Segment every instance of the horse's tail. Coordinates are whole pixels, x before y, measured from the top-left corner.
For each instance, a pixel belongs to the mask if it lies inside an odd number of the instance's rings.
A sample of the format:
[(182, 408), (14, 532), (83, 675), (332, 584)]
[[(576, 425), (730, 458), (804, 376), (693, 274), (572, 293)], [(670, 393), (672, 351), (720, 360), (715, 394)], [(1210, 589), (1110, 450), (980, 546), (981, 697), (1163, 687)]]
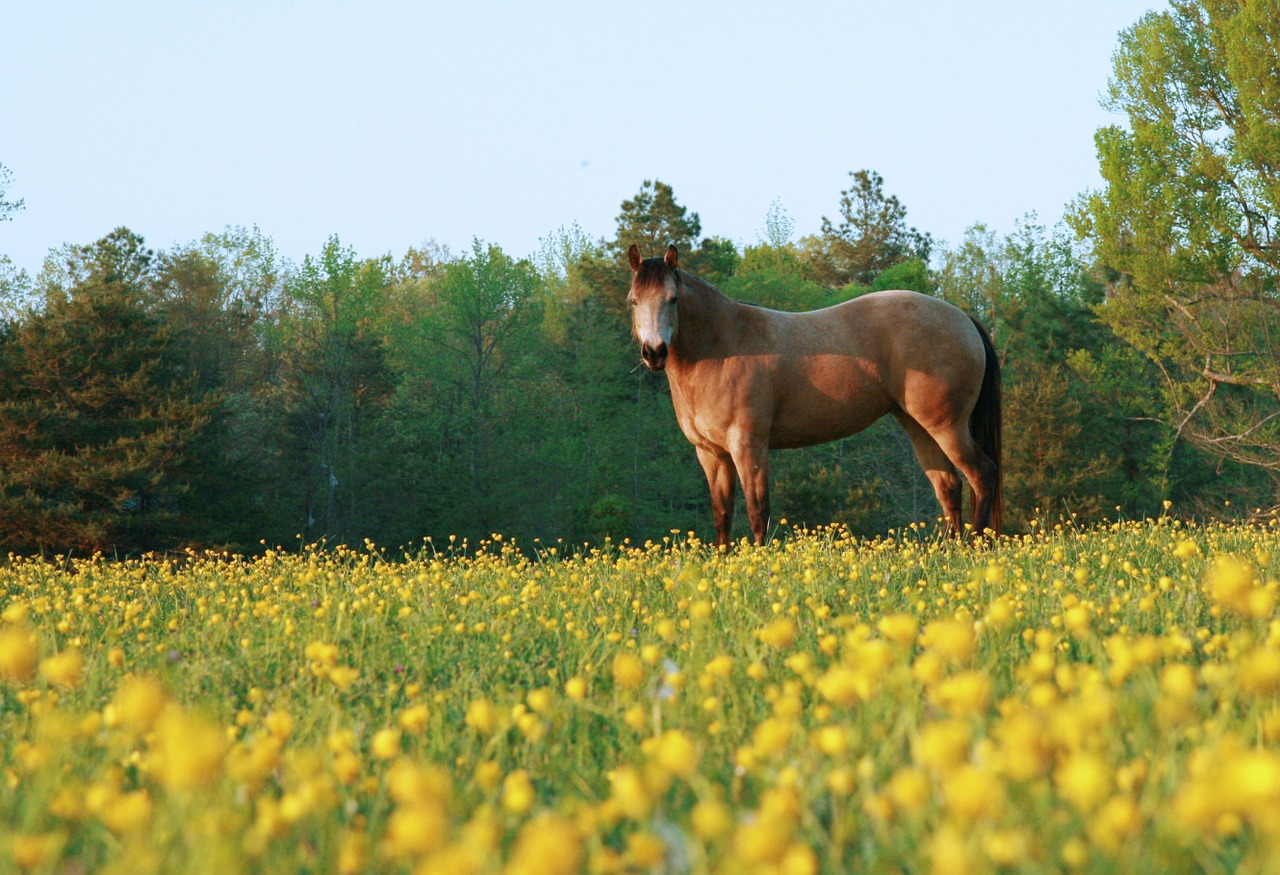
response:
[(980, 391), (970, 418), (970, 434), (979, 448), (995, 465), (995, 483), (990, 524), (993, 531), (998, 534), (1001, 528), (1002, 488), (1002, 417), (1000, 363), (989, 333), (977, 320), (972, 319), (981, 336), (985, 351), (986, 364)]

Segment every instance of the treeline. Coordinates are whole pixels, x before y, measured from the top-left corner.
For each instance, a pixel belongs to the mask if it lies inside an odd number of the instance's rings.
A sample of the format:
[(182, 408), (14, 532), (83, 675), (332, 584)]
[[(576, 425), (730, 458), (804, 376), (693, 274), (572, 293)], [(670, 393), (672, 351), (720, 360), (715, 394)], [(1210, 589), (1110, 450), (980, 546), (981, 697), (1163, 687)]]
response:
[[(400, 257), (361, 257), (334, 237), (300, 264), (286, 263), (259, 230), (232, 229), (159, 253), (127, 229), (52, 253), (37, 279), (8, 273), (9, 315), (0, 333), (0, 550), (133, 553), (193, 546), (251, 550), (299, 540), (401, 545), (503, 534), (526, 544), (660, 538), (674, 529), (709, 533), (706, 487), (693, 453), (674, 422), (665, 377), (640, 370), (623, 302), (630, 276), (624, 253), (633, 242), (652, 255), (674, 242), (682, 251), (682, 265), (739, 299), (783, 309), (812, 309), (882, 288), (911, 288), (944, 297), (990, 325), (1005, 367), (1006, 500), (1013, 529), (1064, 518), (1084, 522), (1159, 512), (1164, 498), (1186, 513), (1216, 514), (1273, 502), (1275, 485), (1265, 470), (1212, 456), (1184, 441), (1170, 424), (1158, 364), (1117, 339), (1096, 314), (1108, 291), (1091, 256), (1065, 231), (1026, 223), (1003, 239), (977, 225), (952, 249), (906, 224), (906, 210), (875, 173), (861, 171), (840, 198), (840, 217), (799, 241), (785, 212), (775, 204), (757, 243), (743, 247), (702, 232), (701, 223), (662, 182), (648, 182), (621, 206), (612, 238), (593, 240), (575, 227), (552, 233), (530, 259), (479, 241), (460, 254), (429, 243)], [(775, 454), (775, 516), (812, 524), (843, 522), (862, 535), (935, 519), (938, 510), (904, 435), (888, 420), (862, 435), (824, 447)]]

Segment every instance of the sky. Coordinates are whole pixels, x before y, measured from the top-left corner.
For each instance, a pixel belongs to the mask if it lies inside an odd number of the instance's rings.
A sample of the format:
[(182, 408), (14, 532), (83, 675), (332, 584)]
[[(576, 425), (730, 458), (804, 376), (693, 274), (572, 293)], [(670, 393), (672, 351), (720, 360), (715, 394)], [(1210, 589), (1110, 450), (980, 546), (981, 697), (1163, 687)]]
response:
[(1100, 106), (1119, 32), (1162, 3), (1151, 0), (990, 0), (663, 2), (499, 2), (495, 0), (363, 2), (16, 0), (0, 6), (0, 161), (13, 175), (4, 199), (25, 199), (25, 209), (0, 225), (0, 252), (34, 277), (50, 248), (91, 242), (124, 225), (161, 250), (234, 226), (258, 226), (290, 261), (318, 253), (332, 234), (362, 256), (395, 255), (431, 239), (457, 252), (482, 239), (519, 258), (537, 251), (541, 239), (575, 223), (592, 238), (613, 237), (620, 205), (651, 178), (669, 183), (679, 202), (700, 215), (703, 233), (754, 245), (776, 200), (794, 222), (796, 237), (819, 232), (823, 216), (838, 219), (840, 193), (857, 169), (875, 170), (906, 208), (908, 224), (954, 246), (977, 221), (1006, 234), (1030, 211), (1052, 226), (1075, 196), (1100, 185), (1093, 139), (1097, 127), (1124, 122)]

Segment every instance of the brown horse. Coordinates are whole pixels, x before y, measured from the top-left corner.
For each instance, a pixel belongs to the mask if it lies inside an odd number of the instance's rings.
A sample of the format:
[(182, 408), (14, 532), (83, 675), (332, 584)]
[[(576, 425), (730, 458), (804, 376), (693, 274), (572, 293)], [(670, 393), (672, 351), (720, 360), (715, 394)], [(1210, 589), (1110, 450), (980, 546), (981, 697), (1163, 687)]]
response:
[(709, 485), (718, 545), (730, 544), (735, 486), (741, 481), (755, 543), (764, 542), (769, 516), (769, 449), (808, 446), (839, 439), (863, 430), (885, 414), (892, 414), (904, 428), (941, 505), (949, 534), (961, 534), (962, 474), (971, 486), (974, 534), (999, 530), (1001, 470), (1001, 412), (999, 363), (987, 332), (964, 312), (941, 300), (911, 291), (881, 291), (813, 312), (779, 312), (730, 300), (713, 286), (678, 268), (678, 251), (672, 245), (661, 258), (642, 259), (634, 244), (628, 252), (633, 275), (628, 301), (643, 362), (650, 370), (667, 372), (677, 421), (696, 451)]

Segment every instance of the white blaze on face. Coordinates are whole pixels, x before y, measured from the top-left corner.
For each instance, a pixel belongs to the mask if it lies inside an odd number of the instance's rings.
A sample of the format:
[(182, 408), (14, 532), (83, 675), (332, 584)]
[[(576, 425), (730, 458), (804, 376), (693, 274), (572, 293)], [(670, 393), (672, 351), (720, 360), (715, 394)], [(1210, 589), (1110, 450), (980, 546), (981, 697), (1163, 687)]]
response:
[(641, 347), (642, 357), (651, 368), (662, 368), (676, 330), (677, 314), (675, 284), (669, 281), (663, 286), (646, 288), (637, 292), (634, 288), (631, 296), (633, 304), (632, 320), (634, 333)]

